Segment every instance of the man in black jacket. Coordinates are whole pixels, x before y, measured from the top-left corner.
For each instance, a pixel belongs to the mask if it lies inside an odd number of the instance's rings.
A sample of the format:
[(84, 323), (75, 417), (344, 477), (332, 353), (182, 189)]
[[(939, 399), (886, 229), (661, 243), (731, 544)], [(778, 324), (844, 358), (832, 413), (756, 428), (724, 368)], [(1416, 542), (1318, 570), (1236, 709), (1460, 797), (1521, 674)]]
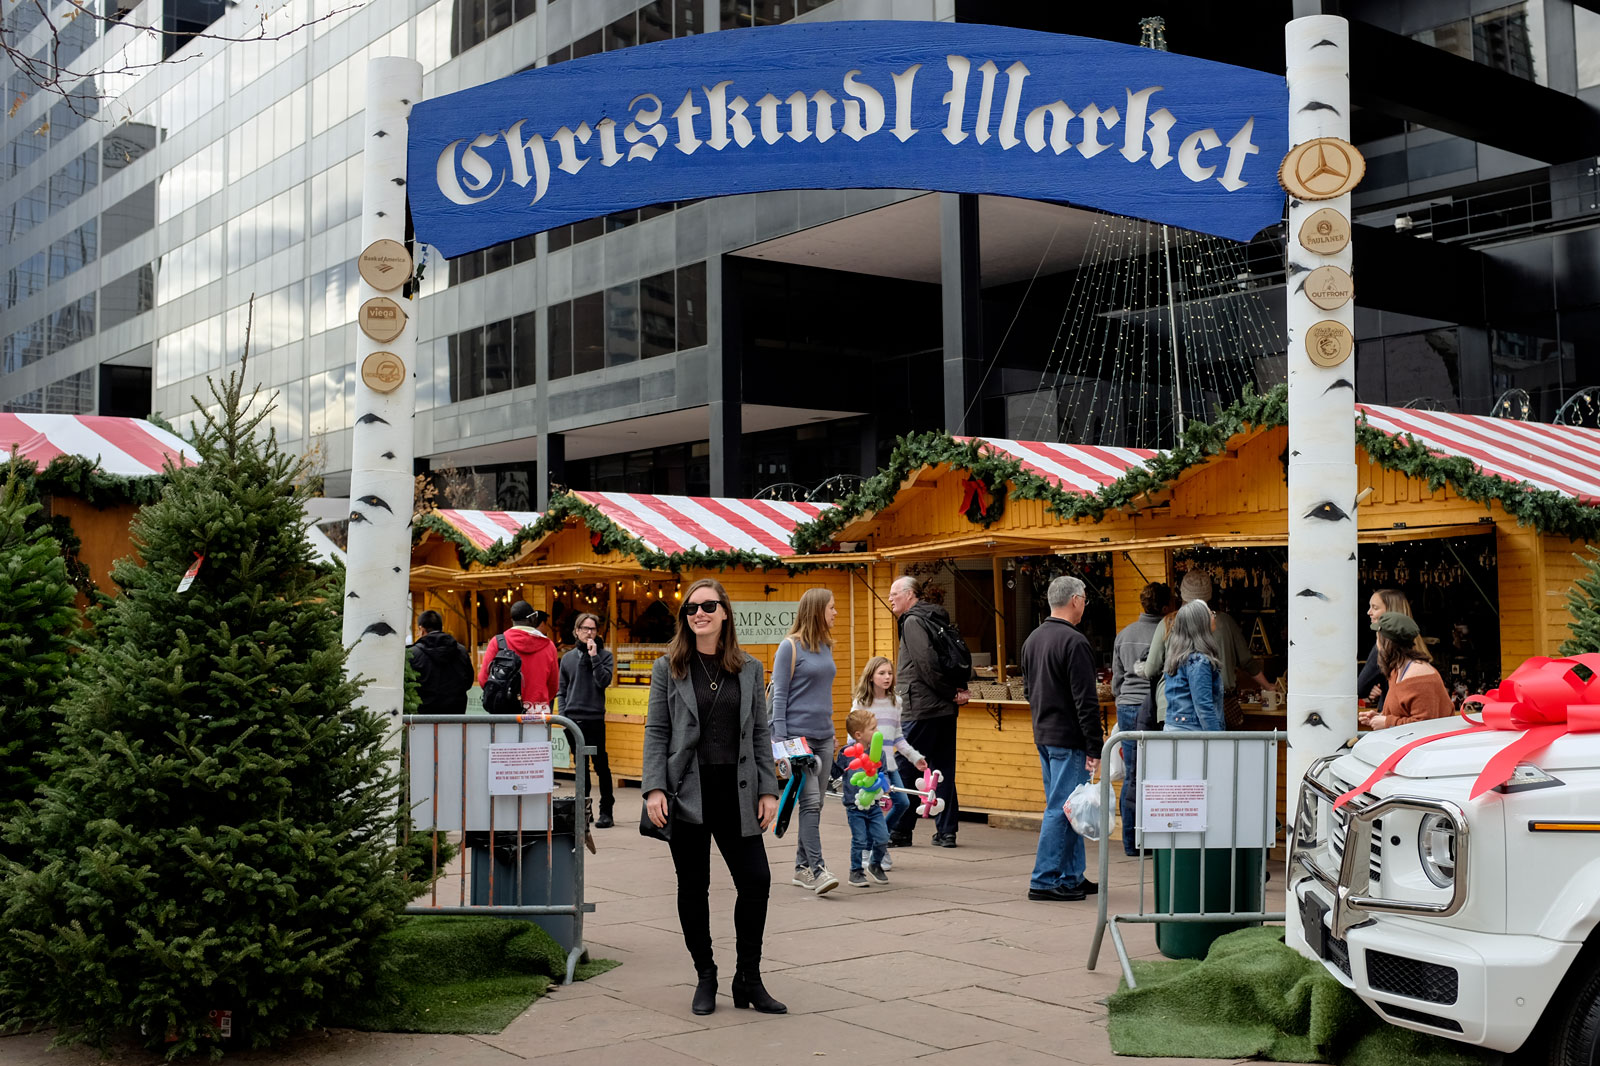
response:
[[(611, 651), (601, 646), (599, 638), (599, 617), (591, 613), (578, 614), (574, 627), (575, 647), (564, 655), (559, 665), (558, 713), (576, 722), (583, 732), (585, 743), (597, 749), (592, 761), (600, 786), (599, 815), (594, 824), (597, 829), (613, 827), (614, 786), (606, 750), (605, 723), (605, 690), (612, 680), (613, 658)], [(589, 760), (584, 758), (582, 771), (588, 781)]]
[[(939, 672), (933, 643), (936, 627), (950, 626), (951, 620), (943, 607), (920, 599), (921, 587), (914, 577), (902, 576), (892, 583), (888, 604), (898, 620), (900, 643), (895, 685), (902, 707), (902, 721), (906, 740), (925, 756), (929, 767), (943, 774), (936, 794), (946, 802), (943, 810), (936, 818), (933, 845), (955, 848), (959, 811), (955, 774), (958, 705), (967, 701), (966, 688), (951, 689)], [(910, 846), (919, 816), (913, 803), (891, 827), (889, 847)]]
[(1098, 702), (1095, 660), (1087, 639), (1074, 627), (1082, 618), (1087, 598), (1082, 580), (1067, 575), (1053, 580), (1046, 593), (1051, 615), (1026, 639), (1020, 653), (1020, 664), (1033, 719), (1034, 737), (1040, 756), (1047, 801), (1028, 896), (1031, 901), (1080, 901), (1099, 887), (1085, 878), (1086, 859), (1083, 841), (1071, 825), (1062, 809), (1071, 791), (1096, 773), (1104, 740)]
[(422, 633), (410, 649), (411, 662), (419, 677), (420, 714), (465, 714), (467, 694), (473, 683), (474, 672), (466, 649), (450, 634), (442, 632), (442, 616), (435, 610), (424, 610), (418, 618), (418, 626)]

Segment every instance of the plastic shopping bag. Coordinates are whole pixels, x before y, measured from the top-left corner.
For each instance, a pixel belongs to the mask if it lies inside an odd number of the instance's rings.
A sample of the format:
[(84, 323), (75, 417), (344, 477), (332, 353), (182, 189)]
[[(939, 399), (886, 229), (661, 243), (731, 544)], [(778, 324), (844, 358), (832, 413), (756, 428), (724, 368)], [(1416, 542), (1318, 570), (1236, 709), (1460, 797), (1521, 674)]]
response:
[(1064, 810), (1073, 829), (1086, 841), (1098, 841), (1102, 838), (1100, 786), (1092, 782), (1083, 782), (1071, 792), (1064, 806)]
[(1125, 776), (1125, 766), (1123, 752), (1123, 746), (1120, 742), (1113, 748), (1112, 753), (1107, 762), (1107, 772), (1111, 781), (1115, 783), (1123, 780)]

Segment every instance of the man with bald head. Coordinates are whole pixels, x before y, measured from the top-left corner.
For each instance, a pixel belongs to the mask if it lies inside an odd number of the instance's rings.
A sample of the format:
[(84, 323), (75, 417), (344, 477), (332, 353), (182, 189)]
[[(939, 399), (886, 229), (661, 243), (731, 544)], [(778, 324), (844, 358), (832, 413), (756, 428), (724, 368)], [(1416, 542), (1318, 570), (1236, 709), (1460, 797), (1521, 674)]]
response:
[[(932, 843), (942, 847), (956, 847), (959, 811), (955, 777), (957, 706), (968, 699), (965, 687), (952, 689), (938, 671), (934, 642), (940, 629), (953, 624), (943, 606), (923, 601), (918, 580), (905, 575), (892, 583), (888, 605), (898, 621), (900, 643), (895, 685), (901, 704), (906, 742), (925, 755), (928, 766), (944, 775), (936, 794), (945, 801), (945, 808), (937, 818)], [(891, 828), (889, 847), (910, 846), (919, 816), (913, 803)], [(909, 782), (915, 777), (903, 766), (902, 779)]]

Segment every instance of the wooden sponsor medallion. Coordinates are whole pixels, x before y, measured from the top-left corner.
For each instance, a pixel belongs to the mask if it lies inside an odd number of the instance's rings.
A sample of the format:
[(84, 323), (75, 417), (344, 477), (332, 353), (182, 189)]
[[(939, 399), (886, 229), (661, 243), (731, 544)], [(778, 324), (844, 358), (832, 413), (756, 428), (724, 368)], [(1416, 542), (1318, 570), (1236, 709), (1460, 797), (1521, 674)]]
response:
[(363, 361), (361, 371), (363, 382), (375, 391), (386, 393), (392, 392), (405, 379), (406, 369), (401, 359), (393, 353), (385, 351), (373, 352)]
[(1305, 202), (1332, 199), (1350, 192), (1363, 179), (1365, 168), (1364, 157), (1353, 145), (1339, 138), (1323, 137), (1305, 142), (1291, 149), (1286, 155), (1279, 171), (1280, 184), (1293, 196)]
[(412, 274), (412, 260), (404, 245), (392, 239), (382, 239), (372, 243), (361, 254), (358, 260), (358, 270), (363, 279), (380, 292), (392, 291), (400, 287)]
[(407, 317), (401, 306), (388, 297), (375, 297), (364, 302), (359, 309), (358, 318), (359, 327), (369, 337), (380, 344), (387, 343), (400, 335), (406, 325)]
[(1303, 287), (1304, 295), (1317, 307), (1324, 310), (1334, 310), (1345, 305), (1353, 298), (1353, 283), (1349, 274), (1337, 266), (1322, 266), (1307, 274)]
[(1343, 250), (1350, 244), (1351, 228), (1349, 221), (1339, 212), (1331, 208), (1322, 208), (1312, 213), (1302, 224), (1298, 235), (1299, 243), (1308, 250), (1321, 255), (1333, 255)]
[(1331, 320), (1323, 320), (1312, 325), (1306, 332), (1305, 344), (1308, 357), (1315, 364), (1322, 367), (1333, 367), (1341, 364), (1347, 360), (1353, 348), (1353, 338), (1348, 328), (1341, 323)]

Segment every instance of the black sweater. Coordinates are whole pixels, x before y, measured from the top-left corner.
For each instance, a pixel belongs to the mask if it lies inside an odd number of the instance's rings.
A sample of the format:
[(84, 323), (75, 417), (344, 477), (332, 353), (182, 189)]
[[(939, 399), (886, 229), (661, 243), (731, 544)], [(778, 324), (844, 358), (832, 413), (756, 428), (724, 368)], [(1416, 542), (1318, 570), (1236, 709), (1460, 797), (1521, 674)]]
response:
[(1098, 759), (1104, 742), (1093, 653), (1086, 638), (1065, 620), (1050, 617), (1028, 636), (1021, 649), (1020, 664), (1032, 713), (1036, 744), (1083, 751)]
[(565, 653), (559, 664), (558, 705), (560, 714), (574, 720), (602, 720), (605, 713), (605, 688), (611, 683), (613, 660), (611, 650), (601, 648), (592, 658), (582, 645)]

